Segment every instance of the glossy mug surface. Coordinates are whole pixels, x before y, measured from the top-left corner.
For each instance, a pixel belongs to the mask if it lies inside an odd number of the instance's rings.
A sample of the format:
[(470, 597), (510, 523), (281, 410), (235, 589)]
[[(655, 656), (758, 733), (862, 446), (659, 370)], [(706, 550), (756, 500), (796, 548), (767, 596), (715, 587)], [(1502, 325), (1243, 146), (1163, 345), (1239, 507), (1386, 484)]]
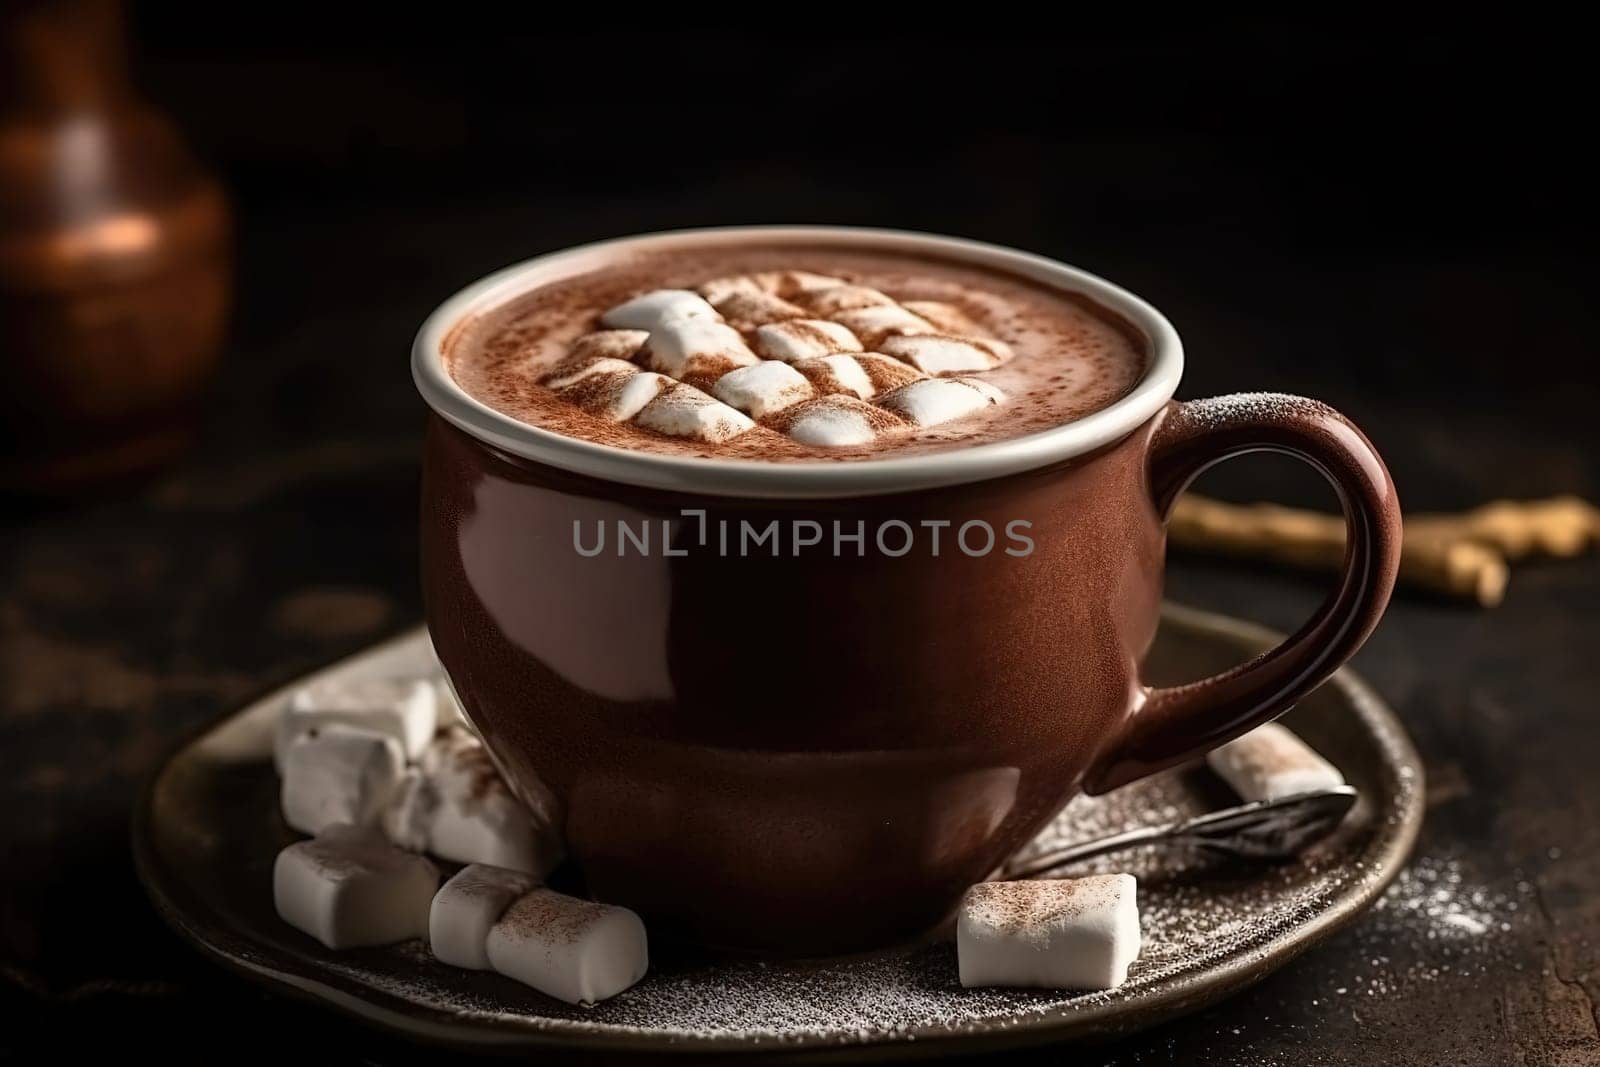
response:
[[(427, 618), (437, 651), (466, 710), (515, 788), (543, 783), (560, 801), (569, 849), (594, 897), (639, 910), (654, 934), (733, 948), (813, 956), (886, 944), (926, 931), (1081, 789), (1099, 792), (1195, 756), (1284, 711), (1360, 647), (1386, 605), (1398, 563), (1399, 509), (1386, 469), (1363, 435), (1324, 404), (1273, 394), (1173, 403), (1183, 356), (1175, 332), (1153, 308), (1106, 282), (1052, 261), (972, 242), (883, 231), (760, 228), (657, 235), (555, 254), (493, 276), (446, 302), (421, 330), (413, 355), (414, 376), (431, 407), (422, 492), (422, 566)], [(568, 438), (520, 424), (470, 399), (442, 370), (441, 351), (457, 322), (515, 293), (630, 248), (676, 247), (733, 238), (769, 245), (789, 240), (954, 255), (1058, 285), (1107, 307), (1143, 334), (1153, 357), (1137, 389), (1110, 407), (1055, 431), (947, 452), (849, 463), (784, 464), (650, 456)], [(1191, 478), (1219, 459), (1264, 448), (1301, 456), (1339, 489), (1351, 535), (1339, 585), (1315, 617), (1278, 649), (1235, 671), (1171, 690), (1145, 687), (1138, 668), (1158, 622), (1166, 511)]]

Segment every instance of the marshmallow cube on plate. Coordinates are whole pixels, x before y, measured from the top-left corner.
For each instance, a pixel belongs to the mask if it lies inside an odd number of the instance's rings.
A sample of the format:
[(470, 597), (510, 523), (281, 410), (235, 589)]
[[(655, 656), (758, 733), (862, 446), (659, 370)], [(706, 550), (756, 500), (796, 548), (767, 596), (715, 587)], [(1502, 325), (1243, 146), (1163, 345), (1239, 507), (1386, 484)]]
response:
[(441, 887), (433, 899), (429, 915), (429, 942), (434, 956), (443, 962), (466, 969), (491, 970), (486, 948), (489, 930), (514, 900), (537, 888), (539, 880), (525, 873), (479, 864), (472, 864), (465, 867)]
[(370, 829), (338, 825), (312, 839), (293, 844), (279, 853), (273, 869), (274, 906), (282, 919), (333, 949), (385, 945), (427, 935), (429, 911), (440, 874), (427, 858), (396, 848)]
[(1212, 751), (1206, 757), (1209, 765), (1246, 801), (1269, 800), (1344, 785), (1344, 779), (1339, 770), (1309, 747), (1287, 728), (1275, 723), (1267, 723)]
[(561, 862), (565, 848), (556, 828), (555, 799), (545, 794), (535, 798), (536, 807), (525, 806), (504, 783), (481, 741), (473, 736), (459, 736), (441, 741), (438, 760), (425, 768), (438, 800), (429, 829), (429, 851), (443, 858), (465, 863), (481, 863), (521, 871), (543, 878)]
[(435, 680), (437, 707), (436, 719), (437, 729), (443, 730), (453, 727), (458, 727), (477, 732), (467, 717), (448, 677), (441, 673)]
[(274, 753), (280, 775), (289, 746), (300, 736), (336, 723), (372, 730), (395, 738), (408, 759), (416, 759), (435, 734), (437, 710), (437, 692), (431, 680), (423, 678), (351, 680), (332, 678), (298, 688), (291, 696), (279, 720)]
[(1141, 947), (1135, 878), (1124, 873), (1072, 879), (980, 883), (970, 889), (962, 903), (956, 932), (960, 981), (966, 987), (994, 986), (1029, 987), (1090, 991), (1110, 989), (1121, 985)]
[(285, 821), (295, 830), (314, 835), (335, 824), (368, 825), (380, 816), (405, 768), (405, 756), (397, 740), (385, 734), (337, 723), (301, 736), (290, 745), (285, 757), (280, 789), (281, 808)]
[(481, 740), (458, 727), (445, 732), (426, 750), (418, 767), (406, 773), (394, 791), (383, 815), (384, 828), (396, 844), (461, 863), (490, 865), (544, 877), (564, 859), (564, 846), (557, 829), (556, 800), (545, 791), (531, 798), (532, 808), (519, 800), (501, 778)]
[(563, 895), (547, 889), (536, 889), (513, 902), (491, 929), (486, 942), (486, 954), (494, 970), (568, 1003), (592, 1003), (612, 997), (636, 983), (648, 969), (647, 935), (641, 919), (630, 910)]
[(389, 839), (396, 845), (417, 852), (428, 851), (433, 820), (438, 808), (437, 792), (426, 774), (420, 768), (412, 767), (403, 772), (391, 793), (380, 816), (382, 826)]

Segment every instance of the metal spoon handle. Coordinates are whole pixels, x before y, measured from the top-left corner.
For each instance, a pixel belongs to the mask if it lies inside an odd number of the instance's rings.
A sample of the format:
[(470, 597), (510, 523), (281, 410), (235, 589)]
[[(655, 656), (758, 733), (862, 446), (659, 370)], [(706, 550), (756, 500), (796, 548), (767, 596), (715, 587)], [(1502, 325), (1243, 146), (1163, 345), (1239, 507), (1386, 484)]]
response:
[(1178, 826), (1164, 826), (1142, 827), (1094, 840), (1050, 850), (1028, 859), (1019, 864), (1006, 866), (1003, 871), (1008, 878), (1017, 879), (1032, 878), (1073, 862), (1111, 853), (1161, 839), (1182, 827)]
[(1200, 815), (1169, 825), (1140, 827), (1114, 835), (1055, 849), (1001, 868), (1005, 877), (1016, 879), (1035, 877), (1070, 863), (1157, 841), (1171, 841), (1250, 859), (1287, 859), (1300, 853), (1305, 847), (1333, 832), (1355, 804), (1358, 792), (1346, 784), (1284, 797), (1253, 802)]

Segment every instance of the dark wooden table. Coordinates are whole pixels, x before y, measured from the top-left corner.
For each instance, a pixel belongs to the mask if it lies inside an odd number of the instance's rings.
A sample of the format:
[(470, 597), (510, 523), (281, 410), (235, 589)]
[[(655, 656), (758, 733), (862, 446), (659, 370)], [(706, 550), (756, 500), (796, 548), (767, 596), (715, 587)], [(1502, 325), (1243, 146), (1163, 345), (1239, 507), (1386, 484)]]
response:
[[(1098, 271), (1149, 297), (1176, 321), (1190, 353), (1182, 397), (1246, 389), (1300, 391), (1333, 402), (1365, 427), (1389, 459), (1409, 508), (1460, 508), (1500, 496), (1600, 495), (1600, 399), (1590, 358), (1597, 329), (1593, 266), (1530, 201), (1544, 239), (1448, 240), (1445, 219), (1390, 239), (1371, 226), (1348, 240), (1333, 232), (1371, 208), (1328, 197), (1290, 213), (1246, 207), (1293, 196), (1293, 180), (1239, 188), (1200, 140), (1119, 145), (1114, 178), (1092, 171), (1094, 157), (1001, 135), (983, 149), (1008, 154), (1019, 170), (1000, 174), (954, 148), (940, 184), (887, 164), (866, 175), (754, 165), (732, 176), (662, 184), (638, 198), (614, 174), (517, 195), (472, 196), (459, 181), (393, 198), (300, 199), (265, 166), (242, 194), (240, 309), (199, 448), (149, 484), (74, 502), (6, 500), (0, 526), (0, 859), (0, 1053), (50, 1042), (53, 1049), (230, 1050), (393, 1061), (420, 1056), (324, 1010), (268, 993), (205, 963), (159, 923), (134, 879), (127, 840), (130, 805), (141, 783), (181, 734), (258, 692), (418, 620), (415, 521), (418, 441), (423, 417), (405, 366), (411, 335), (425, 313), (455, 287), (509, 261), (586, 239), (668, 226), (800, 217), (947, 231), (1028, 247)], [(1595, 725), (1600, 559), (1518, 568), (1505, 605), (1489, 612), (1403, 593), (1355, 664), (1400, 711), (1429, 766), (1428, 816), (1412, 871), (1381, 908), (1244, 994), (1198, 1015), (1073, 1056), (1076, 1063), (1557, 1065), (1600, 1062), (1600, 732)], [(1183, 557), (1170, 570), (1171, 597), (1290, 630), (1317, 604), (1323, 580)], [(1215, 495), (1329, 506), (1332, 496), (1289, 463), (1248, 459), (1204, 479)], [(1168, 203), (1160, 178), (1176, 151), (1189, 160), (1185, 199)], [(315, 79), (286, 107), (319, 130)], [(1427, 220), (1427, 189), (1402, 185), (1400, 196)], [(1324, 203), (1340, 215), (1323, 229), (1313, 219)], [(203, 68), (226, 88), (229, 70)]]

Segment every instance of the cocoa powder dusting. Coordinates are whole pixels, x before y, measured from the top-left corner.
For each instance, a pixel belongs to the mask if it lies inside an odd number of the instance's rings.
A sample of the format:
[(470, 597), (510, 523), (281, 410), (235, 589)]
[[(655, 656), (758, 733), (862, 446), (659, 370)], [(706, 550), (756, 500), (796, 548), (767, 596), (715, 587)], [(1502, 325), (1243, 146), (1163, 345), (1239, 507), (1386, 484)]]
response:
[[(1144, 340), (1111, 312), (1021, 278), (943, 260), (817, 246), (729, 247), (623, 255), (605, 268), (557, 280), (466, 320), (450, 332), (444, 355), (446, 369), (469, 394), (512, 417), (544, 429), (601, 444), (668, 455), (777, 461), (851, 461), (892, 453), (915, 454), (1024, 436), (1073, 421), (1119, 400), (1135, 386), (1148, 361)], [(840, 447), (810, 446), (759, 428), (716, 444), (668, 436), (603, 416), (604, 405), (590, 396), (605, 391), (602, 382), (584, 389), (591, 411), (537, 384), (564, 359), (576, 339), (600, 329), (599, 316), (607, 309), (650, 289), (691, 289), (709, 280), (766, 271), (797, 280), (805, 271), (843, 279), (928, 311), (928, 319), (977, 328), (1011, 346), (1016, 358), (980, 376), (1007, 395), (1007, 404), (937, 426), (897, 432), (865, 445)], [(780, 285), (778, 294), (743, 294), (727, 303), (726, 318), (752, 342), (754, 325), (814, 315), (800, 281)], [(912, 367), (886, 357), (860, 361), (878, 393), (884, 393), (918, 376)], [(695, 367), (685, 381), (707, 393), (726, 367)], [(800, 332), (822, 344), (829, 343), (821, 332), (796, 323)], [(861, 295), (866, 311), (902, 310), (877, 306)]]
[(564, 895), (545, 889), (537, 889), (523, 896), (509, 906), (496, 925), (503, 927), (524, 939), (554, 944), (571, 945), (580, 941), (588, 930), (611, 910), (607, 906), (583, 899)]
[(1092, 876), (1078, 879), (985, 883), (972, 887), (965, 908), (983, 924), (1012, 933), (1021, 933), (1040, 929), (1061, 921), (1069, 921), (1112, 902), (1117, 892), (1115, 876)]

